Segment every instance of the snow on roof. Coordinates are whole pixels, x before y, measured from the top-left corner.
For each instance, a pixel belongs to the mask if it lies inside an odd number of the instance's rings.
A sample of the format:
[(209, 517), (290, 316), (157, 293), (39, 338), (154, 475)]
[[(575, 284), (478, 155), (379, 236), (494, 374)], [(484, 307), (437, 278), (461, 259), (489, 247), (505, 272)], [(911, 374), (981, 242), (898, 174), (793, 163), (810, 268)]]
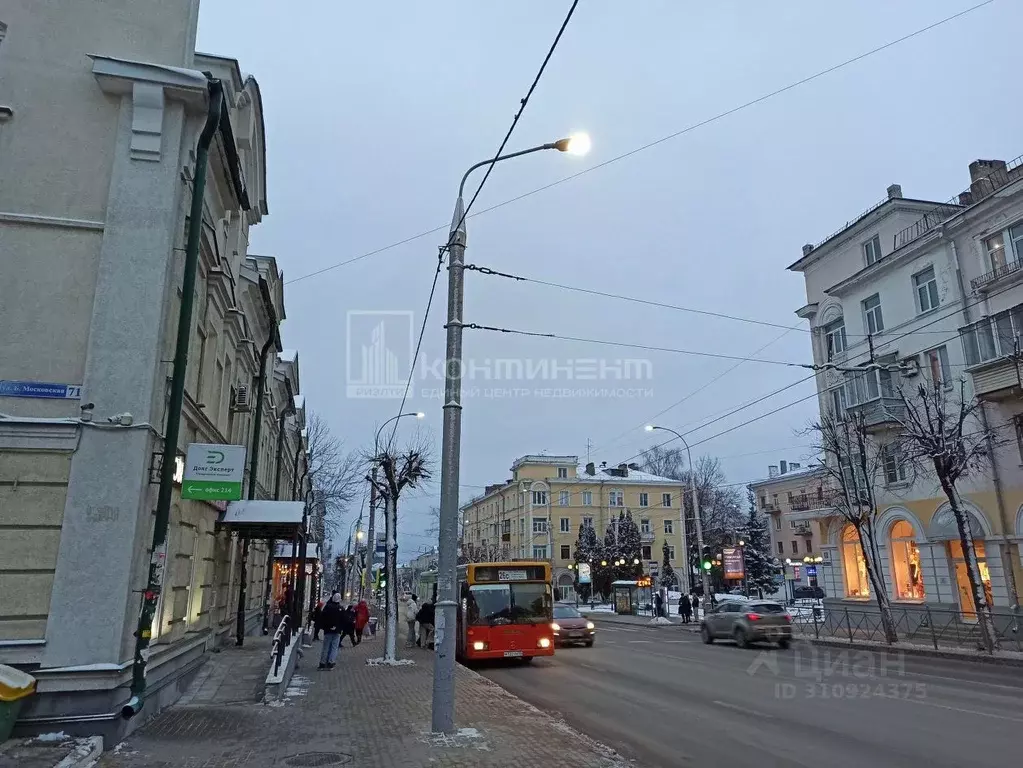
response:
[(821, 473), (822, 469), (819, 465), (815, 464), (800, 469), (787, 471), (786, 473), (753, 481), (749, 485), (758, 486), (782, 482), (792, 479), (806, 478)]
[(278, 354), (278, 358), (283, 361), (291, 363), (295, 362), (297, 355), (297, 350), (289, 349), (284, 349)]
[(294, 402), (295, 408), (300, 410), (305, 408), (305, 399), (304, 395), (298, 394), (294, 396)]
[(263, 500), (230, 501), (221, 522), (225, 524), (267, 523), (286, 524), (301, 524), (304, 502), (269, 501)]
[(628, 477), (622, 477), (611, 473), (611, 469), (617, 471), (616, 467), (595, 467), (595, 472), (592, 476), (585, 472), (585, 468), (577, 468), (577, 480), (624, 484), (652, 484), (679, 485), (685, 481), (665, 477), (639, 470), (628, 468)]

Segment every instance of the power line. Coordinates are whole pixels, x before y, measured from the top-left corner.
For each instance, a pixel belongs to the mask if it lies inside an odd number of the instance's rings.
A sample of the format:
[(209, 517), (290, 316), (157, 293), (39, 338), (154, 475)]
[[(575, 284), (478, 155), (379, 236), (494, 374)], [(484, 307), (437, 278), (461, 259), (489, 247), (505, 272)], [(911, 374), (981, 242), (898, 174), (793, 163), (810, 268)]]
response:
[[(949, 16), (808, 76), (660, 138), (555, 181), (486, 208), (472, 215), (481, 215), (560, 185), (706, 126), (851, 65), (937, 28), (992, 4), (995, 0), (987, 0)], [(379, 254), (446, 229), (448, 225), (442, 225), (301, 276), (288, 280), (286, 284), (298, 282)]]
[[(560, 41), (562, 36), (574, 13), (579, 0), (573, 1), (524, 98), (521, 99), (519, 108), (515, 114), (511, 123), (485, 173), (468, 205), (463, 211), (458, 223), (452, 227), (448, 241), (439, 251), (438, 262), (434, 275), (424, 316), (398, 412), (399, 416), (403, 411), (413, 379), (437, 285), (445, 253), (449, 250), (454, 233), (459, 230), (472, 209), (499, 158), (504, 150)], [(397, 432), (398, 424), (396, 419), (388, 444), (390, 446)]]

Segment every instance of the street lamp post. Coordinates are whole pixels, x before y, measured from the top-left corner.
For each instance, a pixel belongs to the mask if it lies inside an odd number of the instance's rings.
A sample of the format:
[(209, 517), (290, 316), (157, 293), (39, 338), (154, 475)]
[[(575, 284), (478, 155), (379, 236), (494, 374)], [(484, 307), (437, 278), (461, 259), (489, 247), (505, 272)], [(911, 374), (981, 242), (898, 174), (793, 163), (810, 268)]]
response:
[(584, 134), (498, 156), (472, 165), (464, 174), (460, 183), (447, 245), (448, 255), (448, 301), (446, 329), (445, 386), (443, 413), (438, 568), (438, 601), (435, 607), (435, 642), (436, 656), (432, 697), (432, 732), (449, 733), (454, 731), (454, 677), (455, 655), (457, 538), (461, 411), (461, 385), (464, 285), (464, 255), (466, 244), (465, 210), (463, 196), (465, 183), (471, 173), (481, 167), (544, 150), (555, 150), (585, 155), (589, 148), (589, 139)]
[[(646, 425), (646, 431), (660, 430), (669, 432), (682, 441), (686, 449), (690, 467), (690, 483), (694, 512), (698, 551), (702, 554), (704, 547), (704, 541), (702, 524), (700, 512), (694, 465), (688, 443), (680, 433), (670, 428), (654, 425)], [(700, 571), (702, 580), (703, 596), (703, 607), (705, 615), (711, 604), (709, 577), (707, 570), (701, 567)], [(683, 531), (685, 530), (684, 509), (684, 503), (680, 512)], [(689, 562), (688, 553), (686, 558), (687, 568)]]
[[(426, 417), (424, 412), (410, 412), (399, 414), (385, 421), (377, 431), (374, 442), (374, 459), (371, 471), (371, 481), (369, 511), (368, 536), (369, 545), (373, 548), (369, 560), (371, 566), (375, 555), (375, 531), (376, 487), (377, 471), (378, 465), (376, 460), (379, 454), (379, 442), (382, 431), (387, 425), (403, 417), (413, 416), (419, 419)], [(363, 599), (367, 581), (367, 570), (364, 571), (359, 585), (358, 596), (359, 601)]]

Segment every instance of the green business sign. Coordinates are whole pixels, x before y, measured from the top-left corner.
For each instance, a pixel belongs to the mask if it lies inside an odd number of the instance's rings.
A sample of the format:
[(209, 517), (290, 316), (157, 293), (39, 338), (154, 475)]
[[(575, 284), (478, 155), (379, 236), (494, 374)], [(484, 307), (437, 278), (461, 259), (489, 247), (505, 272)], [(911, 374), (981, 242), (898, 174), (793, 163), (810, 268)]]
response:
[(181, 487), (181, 498), (186, 499), (214, 501), (229, 501), (241, 499), (246, 450), (244, 446), (205, 444), (189, 444), (187, 451)]

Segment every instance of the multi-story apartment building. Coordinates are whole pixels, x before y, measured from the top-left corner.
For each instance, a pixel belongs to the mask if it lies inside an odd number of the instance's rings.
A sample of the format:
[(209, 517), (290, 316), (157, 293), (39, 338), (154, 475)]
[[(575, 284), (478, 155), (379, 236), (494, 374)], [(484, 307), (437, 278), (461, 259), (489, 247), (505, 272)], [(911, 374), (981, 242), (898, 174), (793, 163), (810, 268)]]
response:
[(822, 570), (831, 566), (830, 553), (821, 548), (820, 529), (815, 523), (822, 511), (826, 509), (826, 473), (818, 466), (803, 467), (798, 463), (782, 460), (768, 468), (768, 477), (750, 484), (756, 497), (758, 507), (769, 519), (771, 555), (776, 559), (785, 582), (791, 586), (823, 586), (824, 580)]
[[(1023, 579), (1019, 547), (1023, 532), (1023, 443), (1019, 340), (1023, 324), (1023, 170), (1018, 159), (1012, 163), (979, 160), (969, 165), (971, 187), (946, 203), (903, 198), (899, 185), (889, 187), (887, 197), (818, 245), (804, 245), (801, 258), (789, 268), (804, 275), (807, 304), (796, 313), (810, 322), (814, 362), (824, 367), (816, 378), (821, 413), (862, 413), (872, 440), (888, 445), (898, 428), (899, 388), (915, 389), (920, 380), (946, 387), (955, 398), (955, 383), (965, 375), (968, 398), (976, 395), (983, 403), (978, 417), (968, 429), (995, 429), (993, 460), (984, 472), (973, 472), (962, 480), (984, 588), (997, 610), (1018, 604), (1018, 588)], [(879, 495), (881, 540), (879, 569), (892, 596), (905, 606), (919, 605), (976, 618), (953, 514), (932, 473), (910, 474), (897, 449), (886, 449)], [(827, 593), (851, 601), (868, 600), (871, 590), (853, 529), (827, 511), (818, 509), (822, 551), (834, 565), (823, 569)], [(859, 373), (848, 369), (877, 362)]]
[(683, 567), (685, 532), (682, 528), (682, 485), (679, 481), (644, 472), (635, 464), (624, 464), (614, 467), (589, 463), (580, 469), (578, 456), (527, 455), (516, 459), (511, 468), (512, 477), (507, 482), (486, 486), (485, 492), (462, 507), (463, 548), (482, 548), (503, 557), (547, 560), (552, 563), (555, 590), (559, 599), (570, 599), (574, 594), (574, 574), (567, 566), (572, 563), (580, 525), (592, 526), (601, 539), (610, 521), (628, 509), (640, 528), (642, 555), (645, 567), (662, 560), (664, 542), (669, 546), (669, 557), (676, 572)]
[[(136, 0), (131, 3), (5, 4), (0, 15), (0, 177), (18, 182), (0, 184), (0, 325), (4, 330), (4, 351), (0, 359), (0, 660), (33, 672), (40, 692), (23, 709), (19, 727), (101, 733), (116, 740), (126, 727), (119, 711), (129, 696), (136, 626), (147, 581), (178, 319), (197, 137), (208, 116), (209, 73), (223, 84), (225, 101), (209, 156), (181, 430), (177, 451), (182, 458), (189, 443), (238, 444), (257, 460), (256, 499), (306, 497), (307, 488), (296, 482), (306, 474), (297, 355), (281, 353), (279, 326), (284, 317), (283, 279), (274, 259), (248, 254), (249, 230), (267, 213), (262, 103), (258, 84), (233, 59), (194, 53), (198, 0)], [(245, 629), (262, 622), (269, 549), (261, 540), (244, 547), (235, 528), (224, 527), (225, 503), (181, 499), (179, 473), (172, 496), (164, 575), (148, 655), (146, 716), (173, 700), (213, 647), (232, 636), (240, 604)], [(256, 402), (260, 357), (266, 355), (264, 401)], [(261, 437), (254, 446), (255, 414), (261, 413)]]

